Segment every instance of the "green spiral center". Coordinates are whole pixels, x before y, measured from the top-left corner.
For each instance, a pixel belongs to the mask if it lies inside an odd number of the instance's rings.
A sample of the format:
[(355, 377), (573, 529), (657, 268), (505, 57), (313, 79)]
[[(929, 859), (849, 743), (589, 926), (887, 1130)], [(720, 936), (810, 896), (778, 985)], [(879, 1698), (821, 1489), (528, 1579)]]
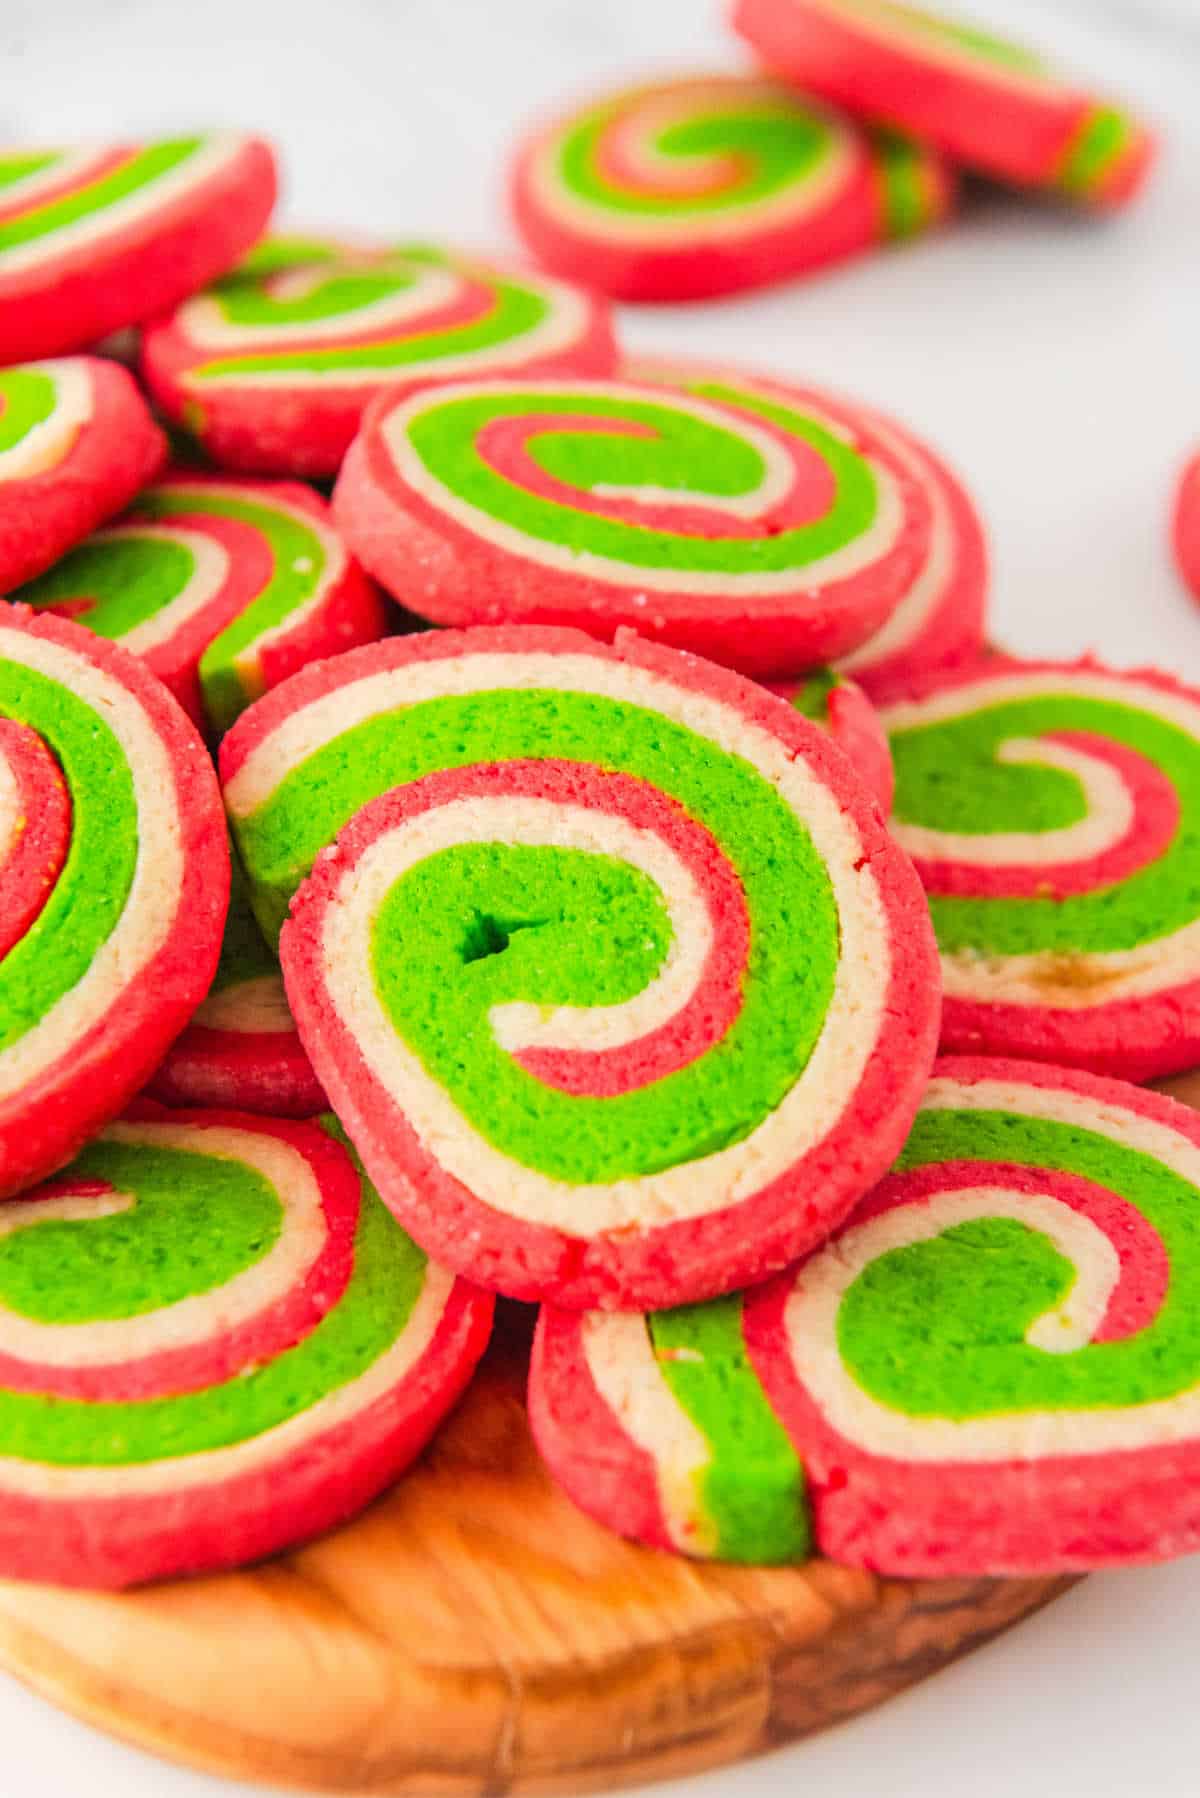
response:
[(1068, 1296), (1075, 1269), (1041, 1231), (1004, 1216), (963, 1223), (931, 1239), (886, 1252), (865, 1269), (843, 1296), (836, 1324), (840, 1355), (857, 1384), (881, 1404), (909, 1416), (963, 1420), (1009, 1414), (1143, 1405), (1190, 1391), (1200, 1380), (1200, 1190), (1152, 1156), (1076, 1125), (997, 1112), (939, 1110), (920, 1113), (897, 1166), (900, 1170), (947, 1162), (992, 1161), (1080, 1175), (1121, 1196), (1147, 1220), (1163, 1242), (1171, 1270), (1168, 1291), (1153, 1321), (1131, 1336), (1054, 1354), (1023, 1340), (1035, 1319)]
[[(718, 500), (754, 496), (767, 475), (764, 457), (731, 417), (727, 425), (672, 404), (623, 392), (512, 389), (495, 395), (431, 397), (406, 425), (407, 445), (430, 476), (485, 518), (516, 530), (530, 540), (638, 568), (730, 576), (770, 574), (808, 568), (859, 538), (874, 522), (880, 499), (870, 463), (842, 438), (788, 404), (713, 383), (702, 393), (775, 425), (794, 439), (798, 458), (818, 457), (832, 478), (833, 498), (824, 514), (807, 523), (778, 529), (766, 520), (759, 534), (735, 536), (671, 530), (571, 505), (557, 494), (533, 492), (491, 465), (479, 451), (478, 438), (492, 424), (524, 415), (547, 424), (531, 433), (526, 446), (531, 459), (555, 482), (583, 494), (605, 486), (679, 493), (681, 505), (703, 494)], [(609, 421), (611, 428), (571, 430), (573, 420)]]
[(648, 984), (667, 950), (665, 913), (645, 878), (611, 857), (499, 845), (464, 846), (433, 856), (395, 884), (376, 922), (373, 955), (375, 984), (398, 1032), (486, 1138), (521, 1164), (575, 1184), (614, 1179), (676, 1165), (743, 1139), (779, 1104), (808, 1062), (829, 1006), (839, 953), (838, 913), (827, 872), (807, 831), (776, 791), (749, 763), (666, 718), (617, 699), (553, 691), (500, 691), (429, 701), (361, 723), (310, 756), (283, 780), (263, 807), (235, 825), (260, 916), (271, 935), (279, 930), (289, 898), (319, 852), (372, 796), (441, 769), (548, 756), (634, 776), (672, 799), (715, 837), (741, 885), (750, 916), (751, 938), (738, 1018), (706, 1056), (640, 1090), (611, 1097), (569, 1096), (542, 1083), (497, 1049), (485, 1015), (492, 1004), (512, 1000), (583, 1005), (616, 1002)]
[(995, 704), (954, 719), (893, 731), (890, 740), (896, 776), (895, 817), (903, 823), (985, 838), (991, 832), (1046, 832), (1081, 822), (1088, 810), (1081, 782), (1072, 774), (1046, 765), (999, 762), (996, 754), (1004, 741), (1066, 731), (1087, 732), (1129, 747), (1155, 765), (1171, 783), (1180, 801), (1180, 826), (1166, 851), (1123, 881), (1069, 897), (929, 897), (940, 949), (947, 953), (970, 951), (1008, 956), (1033, 951), (1096, 953), (1132, 949), (1172, 933), (1200, 917), (1200, 742), (1176, 725), (1148, 711), (1066, 691)]
[(740, 165), (735, 179), (712, 191), (690, 194), (636, 187), (611, 179), (604, 167), (603, 146), (610, 132), (620, 127), (628, 103), (622, 101), (590, 111), (566, 132), (557, 150), (557, 171), (567, 189), (593, 206), (625, 214), (672, 217), (682, 214), (701, 216), (763, 201), (808, 178), (830, 154), (835, 137), (826, 120), (781, 96), (774, 98), (746, 96), (724, 100), (711, 99), (691, 116), (657, 132), (651, 146), (665, 157), (678, 158), (682, 167), (695, 157), (736, 156)]

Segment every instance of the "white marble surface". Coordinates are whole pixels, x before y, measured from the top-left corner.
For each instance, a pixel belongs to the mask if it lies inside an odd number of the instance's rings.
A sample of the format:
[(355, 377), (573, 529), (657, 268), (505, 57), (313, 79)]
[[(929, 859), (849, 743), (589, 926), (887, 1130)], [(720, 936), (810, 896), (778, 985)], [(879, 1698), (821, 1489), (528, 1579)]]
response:
[[(941, 445), (969, 479), (992, 525), (996, 565), (994, 635), (1026, 653), (1068, 654), (1093, 646), (1120, 664), (1154, 660), (1200, 681), (1200, 616), (1174, 580), (1164, 541), (1170, 482), (1200, 419), (1200, 0), (992, 0), (987, 14), (1059, 49), (1162, 121), (1169, 147), (1153, 189), (1133, 216), (1101, 227), (1001, 202), (936, 240), (738, 303), (624, 314), (631, 344), (734, 357), (838, 386), (896, 410)], [(282, 142), (287, 169), (286, 215), (295, 223), (398, 235), (438, 233), (480, 246), (511, 243), (498, 194), (504, 148), (521, 120), (575, 88), (656, 69), (742, 60), (720, 25), (718, 0), (196, 0), (0, 0), (0, 135), (32, 141), (226, 122), (258, 126)], [(1200, 1741), (1194, 1672), (1200, 1640), (1200, 1561), (1094, 1579), (1012, 1635), (889, 1706), (817, 1740), (741, 1768), (658, 1790), (684, 1798), (769, 1798), (799, 1788), (851, 1798), (1050, 1798), (1195, 1798)], [(76, 1724), (0, 1678), (1, 1793), (15, 1798), (216, 1798), (235, 1789), (149, 1760)]]

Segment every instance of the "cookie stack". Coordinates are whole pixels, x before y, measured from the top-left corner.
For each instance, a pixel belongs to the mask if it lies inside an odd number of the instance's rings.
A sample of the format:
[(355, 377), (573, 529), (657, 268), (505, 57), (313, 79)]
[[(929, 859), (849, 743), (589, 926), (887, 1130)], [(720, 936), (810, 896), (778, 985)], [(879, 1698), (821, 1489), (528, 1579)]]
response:
[[(670, 81), (598, 101), (535, 133), (515, 157), (511, 196), (541, 271), (438, 246), (265, 236), (277, 179), (270, 147), (242, 136), (0, 155), (0, 1575), (108, 1587), (252, 1561), (343, 1521), (404, 1472), (463, 1390), (488, 1342), (496, 1296), (539, 1306), (528, 1403), (545, 1462), (573, 1499), (611, 1528), (664, 1549), (762, 1564), (823, 1554), (899, 1575), (1053, 1573), (1200, 1547), (1200, 1351), (1189, 1293), (1200, 1208), (1200, 1119), (1140, 1084), (1200, 1062), (1200, 696), (1166, 673), (1015, 661), (985, 645), (988, 551), (977, 507), (946, 462), (905, 425), (808, 380), (628, 353), (607, 298), (698, 298), (809, 270), (943, 217), (959, 163), (1105, 207), (1130, 198), (1151, 158), (1148, 133), (979, 37), (867, 0), (744, 4), (737, 20), (773, 73)], [(1186, 568), (1195, 534), (1184, 483), (1175, 535)], [(100, 339), (136, 330), (135, 377)]]

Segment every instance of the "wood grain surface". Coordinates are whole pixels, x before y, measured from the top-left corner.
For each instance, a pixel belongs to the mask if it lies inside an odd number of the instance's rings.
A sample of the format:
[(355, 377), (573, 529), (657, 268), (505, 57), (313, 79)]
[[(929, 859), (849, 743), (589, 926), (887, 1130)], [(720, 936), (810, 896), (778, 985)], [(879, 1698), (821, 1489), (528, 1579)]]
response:
[[(1068, 1580), (892, 1582), (818, 1561), (798, 1569), (758, 1570), (705, 1565), (623, 1543), (584, 1517), (547, 1479), (528, 1432), (522, 1400), (529, 1313), (509, 1307), (479, 1379), (418, 1468), (361, 1518), (299, 1552), (231, 1576), (176, 1582), (114, 1597), (0, 1581), (0, 1664), (79, 1717), (164, 1755), (229, 1776), (357, 1795), (583, 1791), (683, 1773), (762, 1751), (874, 1705), (1023, 1617), (1072, 1583)], [(1200, 1071), (1162, 1086), (1200, 1109)]]

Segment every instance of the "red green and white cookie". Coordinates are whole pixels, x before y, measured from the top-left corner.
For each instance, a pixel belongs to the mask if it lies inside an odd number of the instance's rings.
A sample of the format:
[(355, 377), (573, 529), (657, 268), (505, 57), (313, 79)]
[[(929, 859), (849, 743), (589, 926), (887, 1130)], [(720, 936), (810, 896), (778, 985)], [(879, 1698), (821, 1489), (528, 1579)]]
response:
[[(930, 519), (927, 548), (904, 593), (884, 624), (838, 662), (839, 671), (852, 677), (874, 700), (907, 686), (930, 669), (960, 665), (975, 658), (983, 644), (985, 603), (988, 580), (988, 550), (980, 515), (959, 480), (926, 444), (886, 415), (838, 402), (826, 401), (853, 416), (869, 419), (870, 431), (925, 497)], [(667, 385), (701, 399), (726, 397), (731, 391), (755, 393), (762, 403), (788, 407), (804, 390), (756, 372), (712, 365), (696, 360), (635, 355), (623, 359), (622, 374), (637, 381)]]
[(1031, 1063), (950, 1058), (939, 1063), (896, 1170), (870, 1195), (824, 1249), (746, 1298), (744, 1337), (769, 1399), (805, 1466), (819, 1549), (836, 1561), (903, 1577), (1041, 1575), (1179, 1555), (1200, 1548), (1200, 1346), (1194, 1324), (1200, 1297), (1196, 1220), (1200, 1206), (1200, 1118), (1188, 1107), (1121, 1082)]
[(409, 1465), (465, 1386), (489, 1336), (493, 1300), (430, 1263), (383, 1207), (333, 1124), (287, 1122), (230, 1111), (174, 1112), (144, 1104), (103, 1131), (58, 1178), (0, 1208), (0, 1575), (72, 1586), (111, 1587), (240, 1565), (307, 1539), (356, 1513)]
[(380, 400), (348, 456), (334, 495), (334, 516), (365, 565), (415, 612), (439, 624), (572, 624), (609, 639), (621, 625), (759, 677), (790, 675), (851, 651), (887, 622), (931, 553), (932, 510), (926, 489), (867, 417), (844, 403), (799, 388), (766, 392), (732, 374), (690, 391), (628, 379), (496, 381)]
[(518, 153), (510, 184), (517, 226), (546, 266), (625, 300), (701, 299), (787, 278), (925, 229), (948, 214), (954, 200), (954, 177), (937, 155), (893, 133), (869, 135), (854, 123), (780, 84), (757, 77), (707, 75), (621, 89), (565, 115), (530, 138)]
[(734, 0), (733, 24), (775, 72), (859, 115), (909, 130), (958, 162), (1004, 180), (1047, 190), (1094, 209), (1120, 206), (1138, 191), (1154, 157), (1155, 143), (1151, 133), (1133, 117), (1060, 76), (1040, 55), (969, 25), (888, 0)]
[(277, 930), (296, 896), (280, 944), (289, 1003), (317, 1073), (386, 1200), (434, 1257), (511, 1296), (601, 1307), (679, 1303), (760, 1278), (821, 1238), (888, 1164), (905, 1132), (933, 1053), (938, 1009), (936, 958), (921, 889), (846, 761), (794, 710), (736, 675), (625, 635), (614, 649), (573, 631), (514, 628), (398, 638), (307, 670), (251, 708), (221, 746), (225, 800), (261, 921)]
[(825, 666), (796, 681), (769, 684), (771, 690), (792, 705), (794, 709), (824, 730), (853, 764), (887, 818), (891, 809), (894, 785), (890, 747), (878, 714), (860, 687), (834, 669)]
[(1173, 544), (1178, 565), (1185, 581), (1195, 596), (1200, 600), (1200, 452), (1185, 465), (1176, 493), (1172, 523)]
[(229, 1108), (280, 1117), (309, 1118), (328, 1106), (288, 1008), (278, 963), (267, 946), (253, 914), (236, 855), (231, 858), (231, 895), (221, 954), (212, 989), (145, 1089), (151, 1097), (173, 1106)]
[(955, 674), (881, 710), (897, 777), (892, 832), (914, 860), (926, 888), (941, 953), (945, 997), (943, 1044), (954, 1051), (1019, 1054), (1145, 1081), (1200, 1062), (1200, 693), (1152, 671), (1116, 673), (1090, 661), (1060, 665), (995, 660)]
[(0, 368), (0, 593), (6, 593), (45, 570), (89, 532), (127, 504), (161, 468), (167, 447), (130, 375), (122, 368), (94, 357), (76, 357)]
[(229, 860), (220, 794), (208, 755), (195, 730), (162, 686), (137, 659), (71, 623), (0, 603), (0, 1090), (0, 1198), (18, 1191), (59, 1167), (142, 1086), (208, 990), (217, 964), (228, 892)]
[(0, 362), (20, 361), (89, 346), (114, 330), (142, 322), (167, 309), (229, 268), (260, 236), (276, 197), (274, 154), (263, 140), (231, 132), (139, 144), (0, 151)]
[(536, 272), (421, 245), (312, 256), (303, 239), (290, 252), (285, 239), (148, 330), (143, 339), (143, 375), (164, 414), (190, 431), (218, 464), (251, 471), (319, 477), (335, 475), (371, 400), (384, 389), (404, 395), (435, 383), (478, 379), (500, 374), (607, 373), (617, 357), (606, 306), (597, 296)]
[(583, 1511), (622, 1536), (698, 1558), (762, 1564), (802, 1561), (813, 1551), (805, 1467), (774, 1411), (748, 1353), (743, 1328), (746, 1299), (734, 1294), (698, 1304), (650, 1312), (573, 1311), (546, 1305), (537, 1322), (528, 1388), (529, 1418), (539, 1450), (554, 1478)]
[(33, 606), (76, 619), (140, 656), (197, 722), (221, 734), (250, 702), (309, 662), (379, 638), (387, 625), (384, 599), (340, 540), (326, 503), (315, 491), (298, 483), (230, 479), (177, 471), (145, 490), (119, 523), (101, 529), (16, 597)]

